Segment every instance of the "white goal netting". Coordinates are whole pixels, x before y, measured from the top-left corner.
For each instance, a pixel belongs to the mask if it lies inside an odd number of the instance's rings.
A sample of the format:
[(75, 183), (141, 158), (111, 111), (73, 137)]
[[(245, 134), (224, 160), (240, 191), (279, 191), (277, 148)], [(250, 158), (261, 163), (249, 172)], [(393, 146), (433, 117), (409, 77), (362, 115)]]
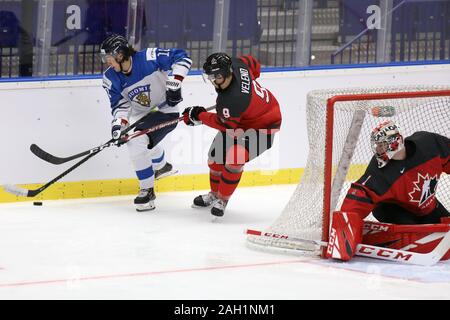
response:
[[(370, 133), (375, 126), (385, 120), (392, 120), (400, 126), (402, 135), (406, 137), (417, 131), (429, 131), (450, 137), (450, 87), (436, 86), (405, 86), (399, 87), (357, 88), (311, 91), (307, 98), (307, 125), (309, 145), (308, 160), (299, 184), (280, 216), (276, 220), (265, 232), (284, 234), (303, 239), (323, 240), (328, 231), (328, 220), (330, 212), (339, 209), (351, 182), (358, 179), (364, 172), (368, 163), (373, 155), (370, 148)], [(251, 246), (300, 250), (304, 250), (319, 253), (317, 246), (301, 244), (283, 239), (276, 239), (249, 235), (247, 240)], [(446, 207), (450, 209), (450, 176), (443, 174), (438, 185), (437, 197)], [(333, 113), (332, 130), (327, 128), (327, 102), (330, 98), (343, 95), (349, 96), (343, 100), (333, 104)], [(395, 110), (395, 114), (389, 117), (376, 115), (379, 110)], [(326, 161), (332, 172), (329, 181), (325, 175), (325, 165)], [(327, 130), (333, 141), (327, 138)], [(417, 93), (424, 95), (424, 97), (416, 97)], [(328, 202), (329, 212), (324, 207)], [(326, 159), (326, 148), (330, 157)], [(438, 96), (437, 91), (441, 92)]]

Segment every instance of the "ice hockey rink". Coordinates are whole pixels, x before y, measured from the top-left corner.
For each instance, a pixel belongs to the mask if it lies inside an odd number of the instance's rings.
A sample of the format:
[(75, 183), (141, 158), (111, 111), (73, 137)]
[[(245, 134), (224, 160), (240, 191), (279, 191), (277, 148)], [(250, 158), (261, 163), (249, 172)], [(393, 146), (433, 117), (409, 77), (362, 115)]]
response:
[(438, 264), (432, 267), (411, 266), (371, 259), (357, 258), (347, 263), (322, 260), (318, 258), (256, 251), (247, 247), (244, 232), (246, 228), (262, 229), (270, 225), (283, 209), (296, 185), (282, 185), (263, 187), (239, 188), (221, 221), (213, 221), (208, 210), (191, 208), (190, 203), (199, 191), (158, 194), (156, 211), (139, 214), (133, 209), (131, 196), (75, 200), (44, 201), (43, 206), (33, 206), (32, 202), (0, 204), (0, 299), (168, 299), (173, 300), (210, 299), (214, 300), (239, 299), (441, 299), (450, 299), (450, 262)]

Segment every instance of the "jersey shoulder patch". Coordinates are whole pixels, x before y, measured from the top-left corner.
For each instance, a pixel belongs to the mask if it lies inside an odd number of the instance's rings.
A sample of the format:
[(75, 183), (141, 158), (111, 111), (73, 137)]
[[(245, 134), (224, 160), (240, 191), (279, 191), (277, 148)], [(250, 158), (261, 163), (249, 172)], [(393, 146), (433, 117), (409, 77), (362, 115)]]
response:
[(147, 48), (146, 53), (146, 57), (147, 61), (155, 61), (157, 58), (157, 48)]

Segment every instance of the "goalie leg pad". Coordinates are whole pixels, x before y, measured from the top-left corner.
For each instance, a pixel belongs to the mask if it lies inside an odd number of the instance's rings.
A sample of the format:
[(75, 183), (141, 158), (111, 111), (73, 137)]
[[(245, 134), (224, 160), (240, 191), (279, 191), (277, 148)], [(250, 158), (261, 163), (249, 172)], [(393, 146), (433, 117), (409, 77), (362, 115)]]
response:
[(347, 261), (351, 259), (355, 254), (357, 245), (361, 243), (363, 222), (361, 218), (357, 213), (336, 211), (333, 214), (329, 240), (325, 256), (327, 258), (332, 258)]
[[(440, 243), (442, 239), (449, 230), (450, 226), (447, 223), (422, 225), (400, 225), (372, 222), (366, 221), (364, 227), (362, 243), (376, 246), (420, 253), (429, 253)], [(441, 259), (442, 260), (446, 260), (450, 259), (450, 249)]]

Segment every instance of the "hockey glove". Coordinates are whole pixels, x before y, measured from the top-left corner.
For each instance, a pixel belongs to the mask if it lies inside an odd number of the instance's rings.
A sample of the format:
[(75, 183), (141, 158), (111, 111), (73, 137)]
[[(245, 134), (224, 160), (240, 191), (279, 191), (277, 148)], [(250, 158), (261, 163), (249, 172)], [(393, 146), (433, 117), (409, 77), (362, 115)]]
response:
[(357, 245), (361, 243), (362, 239), (363, 220), (361, 218), (357, 213), (336, 211), (333, 214), (328, 245), (326, 252), (325, 257), (339, 259), (345, 261), (350, 260), (355, 254)]
[(169, 106), (173, 107), (175, 106), (183, 100), (182, 98), (181, 89), (181, 81), (177, 79), (171, 79), (166, 81), (166, 102)]
[(112, 129), (111, 131), (113, 140), (117, 140), (120, 139), (123, 130), (127, 128), (129, 124), (127, 119), (123, 118), (117, 118), (112, 121)]
[(186, 125), (192, 126), (201, 125), (202, 123), (199, 118), (199, 114), (203, 112), (207, 112), (205, 108), (200, 106), (196, 106), (194, 107), (189, 107), (184, 110), (182, 114), (183, 114), (183, 121), (184, 121)]

